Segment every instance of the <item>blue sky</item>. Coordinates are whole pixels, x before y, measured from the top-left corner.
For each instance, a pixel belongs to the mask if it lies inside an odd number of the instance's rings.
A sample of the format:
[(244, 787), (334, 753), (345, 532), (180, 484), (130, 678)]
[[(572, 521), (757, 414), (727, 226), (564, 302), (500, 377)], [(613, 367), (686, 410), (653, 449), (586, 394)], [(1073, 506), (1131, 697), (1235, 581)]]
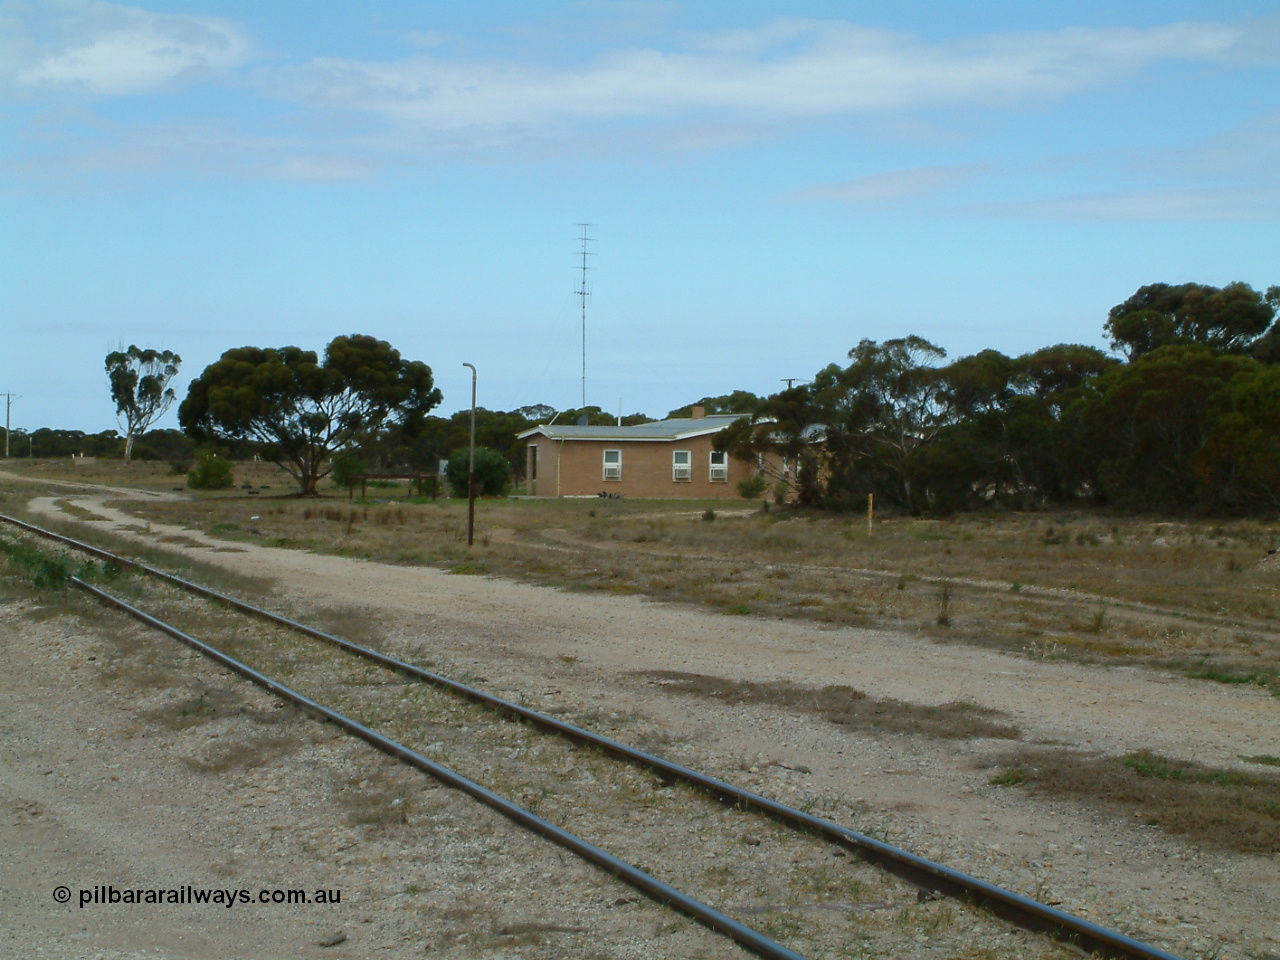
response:
[(587, 402), (657, 415), (696, 398), (742, 388), (765, 394), (839, 359), (861, 339), (920, 334), (959, 356), (992, 346), (1012, 355), (1059, 341), (1100, 344), (1106, 311), (1146, 282), (1280, 284), (1280, 2), (789, 2), (393, 2), (195, 0), (132, 6), (104, 2), (0, 0), (0, 312), (5, 327), (0, 392), (15, 392), (14, 425), (101, 430), (115, 425), (101, 362), (120, 343), (175, 349), (185, 360), (179, 389), (229, 347), (296, 345), (318, 350), (339, 333), (373, 333), (434, 368), (447, 413), (469, 404), (468, 360), (480, 369), (480, 403), (493, 409), (580, 402), (581, 330), (575, 290), (578, 222), (592, 222)]

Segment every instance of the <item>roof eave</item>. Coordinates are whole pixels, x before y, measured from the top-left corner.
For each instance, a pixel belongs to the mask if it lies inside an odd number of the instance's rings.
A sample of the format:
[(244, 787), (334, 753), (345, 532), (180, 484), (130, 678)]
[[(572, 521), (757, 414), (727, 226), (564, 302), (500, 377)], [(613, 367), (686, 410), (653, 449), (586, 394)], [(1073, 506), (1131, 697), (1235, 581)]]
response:
[(533, 428), (517, 434), (517, 439), (524, 439), (539, 434), (553, 440), (574, 441), (656, 442), (674, 442), (722, 432), (725, 426), (699, 430), (687, 431), (677, 434), (662, 436), (632, 436), (612, 434), (586, 435), (564, 435), (554, 431), (548, 431), (541, 428)]

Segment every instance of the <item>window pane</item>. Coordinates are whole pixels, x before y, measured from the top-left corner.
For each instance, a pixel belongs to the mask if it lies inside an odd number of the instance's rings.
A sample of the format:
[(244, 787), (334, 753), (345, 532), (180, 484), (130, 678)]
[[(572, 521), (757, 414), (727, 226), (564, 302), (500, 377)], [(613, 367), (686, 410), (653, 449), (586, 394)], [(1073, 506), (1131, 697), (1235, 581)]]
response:
[(675, 451), (673, 455), (673, 461), (675, 465), (690, 465), (690, 451)]

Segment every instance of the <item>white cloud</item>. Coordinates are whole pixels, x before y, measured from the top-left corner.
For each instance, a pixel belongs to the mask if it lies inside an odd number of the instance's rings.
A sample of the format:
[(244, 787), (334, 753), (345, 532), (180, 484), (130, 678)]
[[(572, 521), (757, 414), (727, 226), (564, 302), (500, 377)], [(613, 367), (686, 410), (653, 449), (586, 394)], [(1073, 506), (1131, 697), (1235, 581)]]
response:
[(368, 157), (364, 145), (344, 143), (319, 147), (300, 136), (246, 133), (217, 122), (186, 121), (164, 125), (101, 125), (93, 139), (82, 143), (82, 149), (67, 153), (42, 151), (39, 156), (8, 163), (7, 167), (28, 177), (79, 178), (103, 172), (144, 173), (180, 169), (211, 177), (227, 176), (244, 179), (322, 182), (368, 177), (383, 166), (379, 161)]
[(815, 185), (791, 192), (785, 199), (799, 201), (833, 201), (860, 205), (894, 203), (919, 198), (972, 178), (991, 169), (988, 164), (972, 163), (958, 166), (936, 166), (888, 171), (837, 183)]
[(426, 49), (444, 46), (454, 40), (455, 38), (441, 31), (431, 30), (418, 31), (414, 30), (405, 35), (405, 40), (417, 48)]
[(1280, 221), (1280, 190), (1272, 186), (1254, 189), (1223, 188), (1181, 189), (1056, 198), (1043, 200), (998, 204), (976, 205), (956, 209), (965, 214), (1013, 219), (1174, 222), (1235, 221)]
[(1200, 174), (1245, 177), (1262, 177), (1274, 181), (1280, 170), (1280, 111), (1253, 118), (1245, 123), (1217, 136), (1208, 139), (1180, 155), (1166, 159), (1166, 165)]
[(1280, 15), (1272, 15), (1255, 18), (1247, 22), (1244, 34), (1233, 52), (1233, 60), (1242, 64), (1264, 64), (1273, 65), (1280, 62)]
[[(257, 92), (314, 108), (277, 115), (274, 130), (245, 131), (243, 123), (184, 117), (167, 125), (65, 130), (64, 160), (116, 169), (225, 169), (239, 174), (322, 179), (364, 175), (389, 163), (456, 157), (535, 157), (717, 149), (792, 133), (817, 121), (855, 118), (862, 130), (885, 130), (935, 145), (941, 136), (930, 110), (1031, 107), (1113, 83), (1165, 61), (1235, 64), (1248, 25), (1182, 22), (1153, 28), (1084, 28), (939, 41), (837, 21), (780, 19), (749, 29), (683, 36), (661, 47), (619, 41), (586, 61), (565, 64), (547, 56), (474, 57), (457, 38), (426, 30), (406, 38), (418, 48), (404, 59), (389, 61), (328, 58), (256, 72)], [(253, 44), (241, 26), (218, 18), (165, 14), (98, 0), (51, 0), (43, 5), (0, 0), (0, 84), (34, 102), (66, 89), (97, 96), (124, 95), (167, 89), (188, 80), (230, 71), (249, 60)], [(799, 190), (790, 198), (888, 204), (935, 192), (980, 172), (977, 167), (923, 167)], [(52, 100), (62, 109), (79, 101), (56, 95)], [(631, 5), (604, 5), (630, 16)]]
[(368, 176), (376, 168), (374, 164), (353, 158), (331, 155), (297, 154), (278, 161), (265, 168), (266, 174), (275, 179), (297, 180), (317, 182), (344, 180)]
[(554, 66), (510, 60), (450, 58), (427, 55), (380, 62), (325, 57), (280, 73), (273, 88), (280, 94), (325, 107), (367, 112), (423, 129), (446, 131), (473, 128), (531, 127), (569, 122), (624, 120), (668, 120), (700, 116), (774, 122), (952, 106), (1005, 107), (1063, 97), (1139, 71), (1160, 60), (1213, 61), (1226, 57), (1242, 37), (1242, 27), (1216, 23), (1181, 23), (1152, 28), (1069, 29), (1053, 32), (997, 35), (934, 44), (906, 34), (828, 21), (778, 20), (755, 29), (732, 31), (700, 38), (688, 50), (618, 49), (577, 66)]
[(253, 45), (238, 25), (218, 18), (163, 14), (97, 0), (65, 0), (40, 9), (40, 16), (20, 17), (11, 13), (0, 20), (0, 47), (5, 65), (0, 70), (17, 88), (70, 90), (100, 96), (137, 94), (163, 89), (177, 82), (227, 71), (245, 62)]

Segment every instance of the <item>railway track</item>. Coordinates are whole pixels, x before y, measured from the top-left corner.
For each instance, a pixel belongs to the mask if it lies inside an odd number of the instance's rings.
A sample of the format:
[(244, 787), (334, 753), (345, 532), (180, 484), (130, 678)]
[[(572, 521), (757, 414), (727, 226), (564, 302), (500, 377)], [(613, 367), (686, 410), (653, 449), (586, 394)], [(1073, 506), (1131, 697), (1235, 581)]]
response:
[[(684, 783), (738, 810), (750, 811), (844, 848), (916, 886), (925, 895), (944, 894), (980, 907), (1024, 929), (1047, 933), (1054, 938), (1099, 955), (1146, 960), (1179, 960), (1171, 953), (828, 820), (448, 677), (296, 621), (148, 565), (1, 513), (0, 521), (119, 566), (134, 569), (157, 581), (307, 638), (478, 705), (505, 718), (512, 719), (652, 772), (663, 783)], [(516, 823), (564, 847), (657, 900), (667, 904), (728, 937), (760, 957), (802, 959), (802, 955), (630, 863), (363, 722), (305, 694), (133, 604), (77, 577), (72, 583), (94, 597), (171, 636), (232, 671), (315, 716), (324, 718), (382, 751), (489, 806)]]

